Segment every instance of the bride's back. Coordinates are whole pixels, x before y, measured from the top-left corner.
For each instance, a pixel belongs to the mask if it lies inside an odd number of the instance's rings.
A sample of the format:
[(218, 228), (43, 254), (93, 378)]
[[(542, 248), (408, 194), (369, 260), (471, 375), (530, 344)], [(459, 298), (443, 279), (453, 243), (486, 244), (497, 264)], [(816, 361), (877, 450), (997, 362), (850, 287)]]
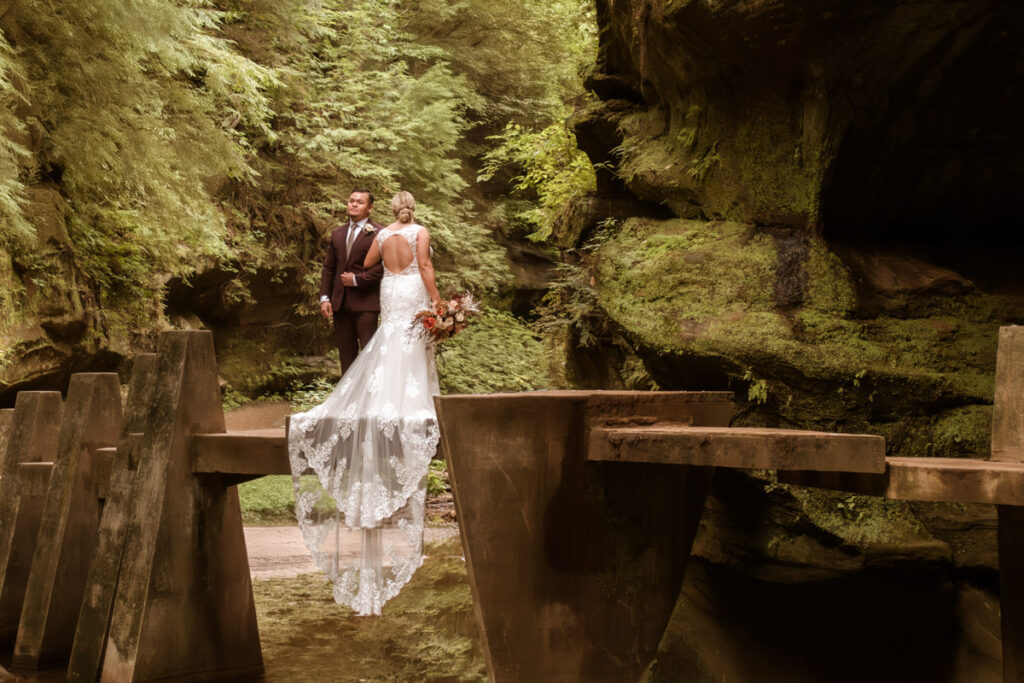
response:
[[(385, 268), (393, 273), (401, 273), (411, 265), (415, 259), (410, 242), (411, 240), (400, 234), (400, 231), (396, 230), (382, 241), (381, 248), (381, 257)], [(420, 226), (409, 226), (405, 231), (415, 227), (417, 231)]]

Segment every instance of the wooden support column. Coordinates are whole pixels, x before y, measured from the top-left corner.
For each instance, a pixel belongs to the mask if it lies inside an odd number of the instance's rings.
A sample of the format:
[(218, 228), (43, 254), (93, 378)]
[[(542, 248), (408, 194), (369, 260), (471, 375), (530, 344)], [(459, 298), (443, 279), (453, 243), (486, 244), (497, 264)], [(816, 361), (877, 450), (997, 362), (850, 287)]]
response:
[[(95, 561), (109, 573), (96, 579), (101, 586), (114, 586), (110, 616), (102, 614), (103, 603), (84, 608), (68, 673), (70, 680), (95, 680), (93, 662), (102, 661), (100, 681), (117, 682), (173, 678), (207, 679), (252, 676), (262, 673), (262, 662), (237, 492), (217, 475), (193, 476), (192, 436), (197, 433), (224, 433), (212, 337), (209, 332), (168, 332), (161, 335), (154, 381), (137, 447), (137, 470), (130, 478), (112, 473), (111, 497), (125, 501), (123, 548), (112, 542), (106, 557)], [(114, 490), (127, 479), (131, 480), (127, 490)], [(101, 657), (96, 642), (105, 642)], [(116, 465), (123, 464), (119, 448)]]
[(0, 646), (7, 647), (14, 645), (42, 511), (43, 497), (40, 491), (26, 491), (22, 479), (23, 464), (35, 464), (54, 460), (63, 410), (60, 392), (25, 392), (18, 393), (0, 468)]
[(98, 678), (107, 636), (107, 631), (122, 558), (129, 506), (133, 498), (134, 475), (138, 468), (137, 450), (151, 400), (156, 377), (157, 354), (135, 355), (125, 409), (124, 421), (111, 468), (107, 493), (98, 531), (96, 547), (88, 574), (67, 673), (68, 680), (91, 683)]
[(101, 508), (95, 493), (96, 464), (94, 456), (96, 449), (114, 444), (121, 426), (122, 411), (119, 379), (115, 373), (81, 373), (72, 376), (64, 409), (56, 461), (50, 476), (13, 657), (14, 668), (38, 668), (42, 659), (48, 662), (66, 659), (71, 648), (89, 566), (96, 544)]
[(0, 409), (0, 458), (2, 458), (6, 452), (7, 445), (14, 414), (14, 409)]
[(587, 461), (589, 430), (603, 423), (648, 424), (662, 420), (703, 425), (726, 425), (733, 409), (728, 392), (533, 392), (529, 393), (467, 396), (442, 396), (435, 398), (442, 435), (442, 448), (449, 465), (469, 577), (491, 679), (498, 682), (636, 681), (653, 656), (675, 604), (703, 507), (712, 468)]
[[(1024, 681), (1024, 507), (1002, 505), (997, 507), (1000, 569), (1002, 646), (1004, 683)], [(1014, 326), (1000, 329), (995, 382), (995, 400), (993, 414), (992, 459), (999, 462), (1016, 463), (1024, 462), (1024, 327)]]

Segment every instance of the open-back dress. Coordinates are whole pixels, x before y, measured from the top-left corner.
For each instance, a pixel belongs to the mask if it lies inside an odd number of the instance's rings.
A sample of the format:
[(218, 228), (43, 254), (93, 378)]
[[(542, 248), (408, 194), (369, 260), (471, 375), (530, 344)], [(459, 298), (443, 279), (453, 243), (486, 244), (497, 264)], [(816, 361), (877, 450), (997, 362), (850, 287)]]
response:
[(421, 226), (414, 224), (398, 230), (380, 229), (376, 238), (382, 254), (387, 239), (406, 239), (414, 257), (406, 269), (395, 274), (385, 267), (381, 285), (381, 318), (378, 330), (323, 403), (290, 418), (288, 446), (295, 491), (296, 516), (306, 544), (315, 561), (333, 583), (335, 601), (352, 607), (359, 615), (380, 614), (383, 604), (396, 595), (422, 562), (422, 541), (427, 470), (440, 437), (432, 398), (439, 393), (434, 356), (422, 335), (411, 326), (416, 313), (431, 306), (419, 269), (416, 246)]

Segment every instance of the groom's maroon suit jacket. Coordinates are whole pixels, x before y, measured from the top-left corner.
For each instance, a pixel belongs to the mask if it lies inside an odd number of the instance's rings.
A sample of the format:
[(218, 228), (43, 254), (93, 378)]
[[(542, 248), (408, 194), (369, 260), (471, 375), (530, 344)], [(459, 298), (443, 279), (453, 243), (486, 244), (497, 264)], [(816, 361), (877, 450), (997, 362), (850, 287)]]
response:
[[(379, 284), (383, 274), (382, 260), (367, 270), (363, 268), (363, 262), (379, 231), (383, 226), (369, 219), (360, 233), (354, 240), (351, 251), (347, 252), (345, 243), (348, 231), (348, 222), (333, 230), (324, 257), (320, 291), (320, 296), (329, 296), (334, 311), (368, 312), (380, 310)], [(356, 275), (357, 287), (345, 287), (341, 280), (341, 275), (346, 272), (351, 272)], [(366, 227), (373, 227), (373, 232), (368, 234)]]

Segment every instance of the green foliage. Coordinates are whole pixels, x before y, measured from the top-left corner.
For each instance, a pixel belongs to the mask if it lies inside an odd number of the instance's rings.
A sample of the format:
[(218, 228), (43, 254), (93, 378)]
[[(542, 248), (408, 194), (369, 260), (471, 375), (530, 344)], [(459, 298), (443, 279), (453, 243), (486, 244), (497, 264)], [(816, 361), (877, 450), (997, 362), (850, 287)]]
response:
[(442, 460), (435, 459), (430, 462), (427, 475), (427, 495), (434, 497), (442, 495), (451, 491), (447, 473), (446, 463)]
[(0, 244), (27, 241), (35, 232), (22, 211), (23, 185), (20, 166), (28, 157), (28, 150), (15, 137), (24, 132), (24, 124), (15, 114), (16, 105), (22, 102), (24, 97), (14, 86), (13, 78), (21, 78), (20, 67), (4, 34), (0, 30)]
[(768, 382), (763, 379), (759, 379), (754, 376), (752, 371), (748, 369), (744, 374), (742, 379), (748, 383), (747, 396), (748, 402), (756, 404), (764, 404), (768, 401), (769, 389)]
[(484, 165), (479, 179), (488, 181), (498, 172), (511, 166), (521, 170), (512, 180), (512, 187), (523, 194), (536, 196), (536, 203), (531, 203), (526, 209), (512, 210), (510, 218), (513, 222), (526, 225), (529, 239), (540, 241), (548, 239), (563, 211), (575, 197), (592, 192), (596, 189), (596, 178), (593, 167), (586, 156), (577, 146), (575, 135), (569, 129), (564, 121), (558, 121), (535, 133), (527, 130), (518, 124), (510, 123), (502, 134), (489, 138), (501, 144), (484, 154)]
[(295, 523), (294, 506), (294, 491), (291, 475), (275, 475), (263, 477), (242, 483), (238, 487), (243, 523), (248, 526), (290, 525)]
[(518, 319), (507, 313), (490, 310), (463, 332), (446, 342), (438, 356), (438, 369), (442, 393), (490, 393), (555, 388), (559, 382), (551, 367), (548, 351), (542, 342)]
[(293, 412), (303, 412), (307, 411), (323, 402), (335, 387), (336, 383), (332, 378), (325, 378), (321, 377), (304, 384), (294, 385), (286, 394), (286, 398), (292, 405)]
[(572, 338), (573, 344), (584, 348), (593, 346), (607, 334), (607, 319), (599, 304), (597, 282), (593, 273), (595, 253), (610, 239), (611, 235), (618, 227), (618, 220), (608, 219), (602, 223), (578, 253), (574, 251), (565, 254), (565, 260), (557, 266), (555, 279), (551, 283), (536, 311), (539, 316), (535, 326), (546, 338)]
[[(198, 261), (224, 257), (224, 223), (210, 190), (221, 177), (252, 178), (253, 172), (247, 160), (248, 145), (223, 121), (236, 116), (247, 125), (269, 129), (270, 112), (263, 92), (274, 83), (273, 73), (235, 54), (229, 42), (217, 35), (219, 16), (201, 2), (176, 3), (165, 0), (105, 0), (94, 2), (53, 4), (39, 0), (18, 3), (4, 18), (8, 36), (17, 50), (18, 67), (27, 81), (22, 108), (38, 139), (29, 180), (39, 182), (43, 177), (57, 184), (66, 203), (68, 237), (47, 236), (54, 240), (71, 239), (64, 248), (73, 256), (74, 268), (93, 282), (106, 313), (122, 308), (122, 316), (132, 320), (153, 319), (161, 307), (153, 305), (167, 276), (192, 272)], [(31, 259), (33, 246), (23, 243), (11, 246), (17, 259)], [(0, 203), (10, 195), (6, 186), (0, 190)]]
[[(367, 186), (381, 199), (374, 215), (383, 222), (391, 222), (387, 199), (398, 189), (410, 190), (418, 198), (418, 220), (431, 229), (441, 279), (477, 291), (495, 290), (508, 276), (504, 255), (476, 219), (473, 206), (463, 198), (467, 186), (458, 149), (467, 126), (465, 111), (481, 106), (481, 99), (467, 78), (451, 70), (446, 50), (423, 44), (413, 32), (408, 10), (397, 3), (334, 0), (311, 5), (297, 2), (290, 11), (268, 3), (228, 3), (231, 26), (243, 50), (277, 66), (283, 85), (273, 101), (278, 128), (273, 139), (258, 131), (247, 131), (261, 156), (254, 163), (262, 178), (254, 189), (237, 182), (230, 188), (240, 209), (238, 231), (258, 227), (272, 249), (266, 253), (268, 265), (299, 262), (313, 286), (322, 256), (316, 235), (304, 229), (306, 225), (333, 226), (343, 213), (343, 203), (353, 186)], [(268, 220), (267, 205), (276, 206), (278, 220)]]
[(594, 63), (597, 56), (597, 30), (593, 4), (584, 0), (521, 0), (517, 2), (493, 2), (489, 0), (405, 0), (401, 5), (406, 23), (422, 42), (444, 50), (454, 71), (465, 75), (480, 97), (468, 113), (474, 121), (502, 129), (507, 121), (519, 123), (530, 129), (542, 129), (565, 116), (565, 103), (582, 93), (580, 70)]
[(594, 277), (586, 267), (572, 262), (562, 262), (556, 268), (557, 277), (552, 281), (537, 310), (539, 317), (535, 325), (543, 336), (557, 338), (569, 334), (581, 348), (591, 347), (601, 338), (606, 322), (598, 303)]

